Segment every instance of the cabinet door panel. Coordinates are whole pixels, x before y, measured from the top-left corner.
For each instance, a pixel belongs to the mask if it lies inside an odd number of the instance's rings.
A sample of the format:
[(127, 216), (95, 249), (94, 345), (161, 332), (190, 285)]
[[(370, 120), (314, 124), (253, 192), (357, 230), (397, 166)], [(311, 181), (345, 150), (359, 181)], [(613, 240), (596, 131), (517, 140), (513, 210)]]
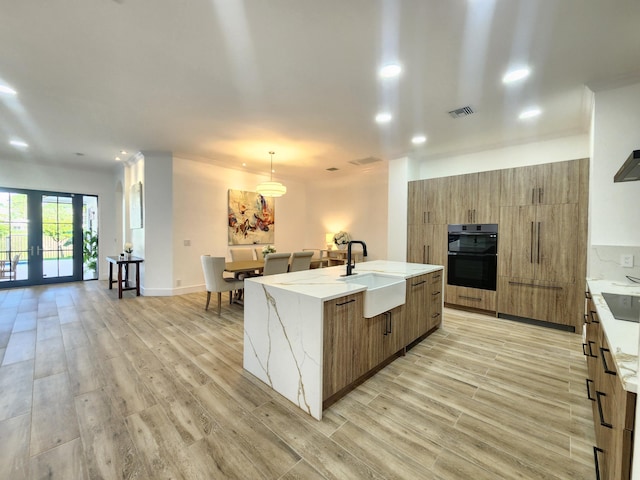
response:
[(416, 181), (408, 182), (408, 207), (407, 214), (408, 212), (407, 221), (408, 225), (416, 225), (425, 223), (426, 199), (424, 186), (426, 182), (425, 180), (420, 180)]
[(539, 189), (536, 193), (538, 204), (556, 204), (577, 203), (579, 199), (580, 181), (580, 160), (567, 161), (538, 165), (538, 181), (537, 188)]
[(448, 203), (447, 224), (457, 224), (474, 223), (472, 212), (476, 200), (478, 195), (478, 174), (468, 174), (449, 177), (444, 179), (450, 200)]
[(431, 224), (442, 224), (447, 223), (446, 216), (446, 209), (449, 199), (445, 178), (435, 178), (426, 180), (423, 186), (423, 194), (426, 202), (425, 215), (423, 219), (424, 223)]
[(506, 206), (531, 205), (535, 203), (535, 190), (537, 186), (537, 166), (522, 167), (507, 169), (501, 171), (501, 189), (500, 206)]
[(427, 316), (427, 303), (429, 284), (429, 279), (428, 275), (421, 275), (406, 280), (406, 301), (404, 307), (405, 324), (404, 325), (404, 338), (403, 343), (406, 345), (412, 342), (426, 331), (428, 321)]
[(564, 325), (575, 326), (574, 293), (576, 289), (571, 285), (536, 281), (529, 278), (519, 278), (498, 276), (498, 311), (501, 313)]
[(447, 225), (409, 225), (408, 230), (407, 261), (413, 263), (422, 263), (436, 265), (444, 265), (447, 257)]
[(500, 215), (498, 245), (498, 275), (525, 278), (534, 278), (534, 257), (536, 222), (536, 206), (513, 206), (500, 208)]
[(477, 174), (477, 198), (472, 206), (473, 223), (498, 223), (499, 219), (499, 212), (501, 189), (501, 171), (489, 171), (487, 172), (481, 172)]
[(536, 272), (535, 279), (545, 281), (567, 283), (574, 283), (578, 251), (578, 243), (574, 236), (576, 232), (574, 231), (578, 212), (578, 204), (565, 204), (563, 205), (541, 205), (537, 207), (536, 230), (536, 238), (534, 243), (537, 247), (533, 255), (535, 262)]

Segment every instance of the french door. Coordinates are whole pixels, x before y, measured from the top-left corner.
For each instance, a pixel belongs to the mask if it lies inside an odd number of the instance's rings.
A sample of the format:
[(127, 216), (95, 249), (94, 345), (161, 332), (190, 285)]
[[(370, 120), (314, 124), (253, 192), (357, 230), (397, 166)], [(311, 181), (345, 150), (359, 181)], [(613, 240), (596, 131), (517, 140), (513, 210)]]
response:
[(77, 194), (0, 188), (0, 288), (67, 282), (97, 278), (97, 197)]

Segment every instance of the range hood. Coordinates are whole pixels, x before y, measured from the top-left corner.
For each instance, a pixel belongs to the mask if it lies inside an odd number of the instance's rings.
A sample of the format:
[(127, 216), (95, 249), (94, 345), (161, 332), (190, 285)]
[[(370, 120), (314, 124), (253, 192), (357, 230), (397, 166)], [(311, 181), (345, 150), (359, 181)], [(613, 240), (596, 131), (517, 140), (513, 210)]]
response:
[(634, 150), (619, 170), (614, 176), (614, 183), (640, 180), (640, 150)]

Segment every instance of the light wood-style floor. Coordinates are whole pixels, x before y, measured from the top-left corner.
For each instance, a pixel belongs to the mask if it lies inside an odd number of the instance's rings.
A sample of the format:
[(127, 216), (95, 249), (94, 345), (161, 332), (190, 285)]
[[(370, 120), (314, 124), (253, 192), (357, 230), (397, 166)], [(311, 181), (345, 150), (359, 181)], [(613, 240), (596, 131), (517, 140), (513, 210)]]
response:
[(171, 297), (136, 297), (129, 291), (121, 301), (105, 282), (93, 282), (0, 291), (0, 479), (166, 478), (229, 479), (595, 479), (592, 452), (594, 437), (590, 404), (585, 393), (586, 368), (579, 335), (446, 309), (443, 327), (327, 410), (322, 423), (308, 417), (242, 370), (243, 310), (225, 302), (221, 319), (212, 310), (204, 312), (205, 293)]

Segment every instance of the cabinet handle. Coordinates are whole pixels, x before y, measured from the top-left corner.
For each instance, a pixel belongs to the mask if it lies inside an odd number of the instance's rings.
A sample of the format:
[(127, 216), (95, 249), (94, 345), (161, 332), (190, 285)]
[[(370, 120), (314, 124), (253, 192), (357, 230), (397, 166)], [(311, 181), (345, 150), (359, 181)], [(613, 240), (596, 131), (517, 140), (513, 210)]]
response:
[(425, 263), (427, 263), (427, 265), (430, 261), (430, 245), (427, 245), (427, 258)]
[(596, 403), (597, 403), (601, 426), (612, 429), (613, 428), (612, 424), (609, 423), (605, 421), (602, 407), (601, 398), (607, 396), (605, 392), (596, 391)]
[(591, 322), (594, 323), (600, 323), (596, 311), (590, 310), (589, 315), (590, 313)]
[(585, 313), (584, 316), (584, 322), (587, 324), (591, 323), (590, 320), (590, 319), (589, 315)]
[(473, 209), (473, 223), (476, 223), (477, 222), (476, 213), (476, 209)]
[(511, 285), (518, 286), (528, 286), (538, 288), (550, 289), (555, 290), (562, 290), (563, 288), (564, 287), (556, 286), (536, 285), (536, 284), (520, 282), (509, 281), (508, 283)]
[(423, 245), (423, 252), (422, 259), (423, 257), (422, 263), (425, 264), (426, 262), (426, 245)]
[(437, 292), (433, 292), (432, 295), (433, 296), (441, 295), (439, 294), (442, 292), (438, 291)]
[(533, 263), (533, 259), (534, 241), (534, 222), (531, 222), (530, 244), (530, 263)]
[(592, 299), (592, 297), (590, 291), (585, 291), (585, 298), (588, 299)]
[(482, 301), (482, 298), (480, 297), (473, 297), (461, 295), (458, 295), (458, 298), (475, 301)]
[(536, 263), (540, 264), (540, 238), (541, 222), (537, 222), (537, 258)]
[(441, 275), (439, 274), (435, 275), (432, 278), (432, 280), (440, 279), (441, 277)]
[(388, 316), (389, 328), (388, 333), (391, 334), (392, 332), (392, 316), (391, 312), (387, 312)]
[(426, 280), (423, 280), (417, 283), (412, 283), (412, 287), (416, 287), (426, 283)]
[(357, 301), (354, 299), (350, 299), (350, 300), (340, 303), (336, 303), (336, 306), (343, 306), (351, 303)]
[(391, 322), (391, 312), (385, 312), (384, 315), (385, 315), (384, 336), (388, 336), (387, 335), (392, 333)]
[(534, 204), (535, 202), (535, 188), (532, 188), (531, 191), (532, 191), (531, 204)]
[(597, 400), (595, 398), (591, 397), (590, 392), (589, 383), (594, 383), (593, 380), (591, 380), (587, 378), (586, 381), (587, 396), (589, 400), (593, 401)]
[(440, 314), (441, 313), (437, 312), (435, 313), (430, 317), (432, 318), (436, 318), (440, 316)]
[(543, 193), (543, 188), (539, 188), (538, 203), (540, 204), (542, 203)]
[(586, 343), (582, 343), (583, 353), (584, 356), (589, 356), (586, 351), (587, 344)]
[(596, 480), (601, 480), (599, 462), (598, 457), (598, 453), (604, 453), (604, 450), (595, 446), (593, 448), (594, 455), (594, 459), (596, 474)]
[(604, 351), (605, 352), (610, 352), (610, 350), (606, 348), (602, 347), (600, 347), (601, 358), (603, 364), (604, 372), (611, 375), (617, 375), (617, 372), (614, 370), (609, 370), (606, 360)]
[(595, 342), (593, 341), (588, 341), (589, 351), (588, 357), (589, 356), (593, 358), (598, 358), (596, 357), (598, 356), (593, 354), (591, 346), (592, 344), (595, 345)]

